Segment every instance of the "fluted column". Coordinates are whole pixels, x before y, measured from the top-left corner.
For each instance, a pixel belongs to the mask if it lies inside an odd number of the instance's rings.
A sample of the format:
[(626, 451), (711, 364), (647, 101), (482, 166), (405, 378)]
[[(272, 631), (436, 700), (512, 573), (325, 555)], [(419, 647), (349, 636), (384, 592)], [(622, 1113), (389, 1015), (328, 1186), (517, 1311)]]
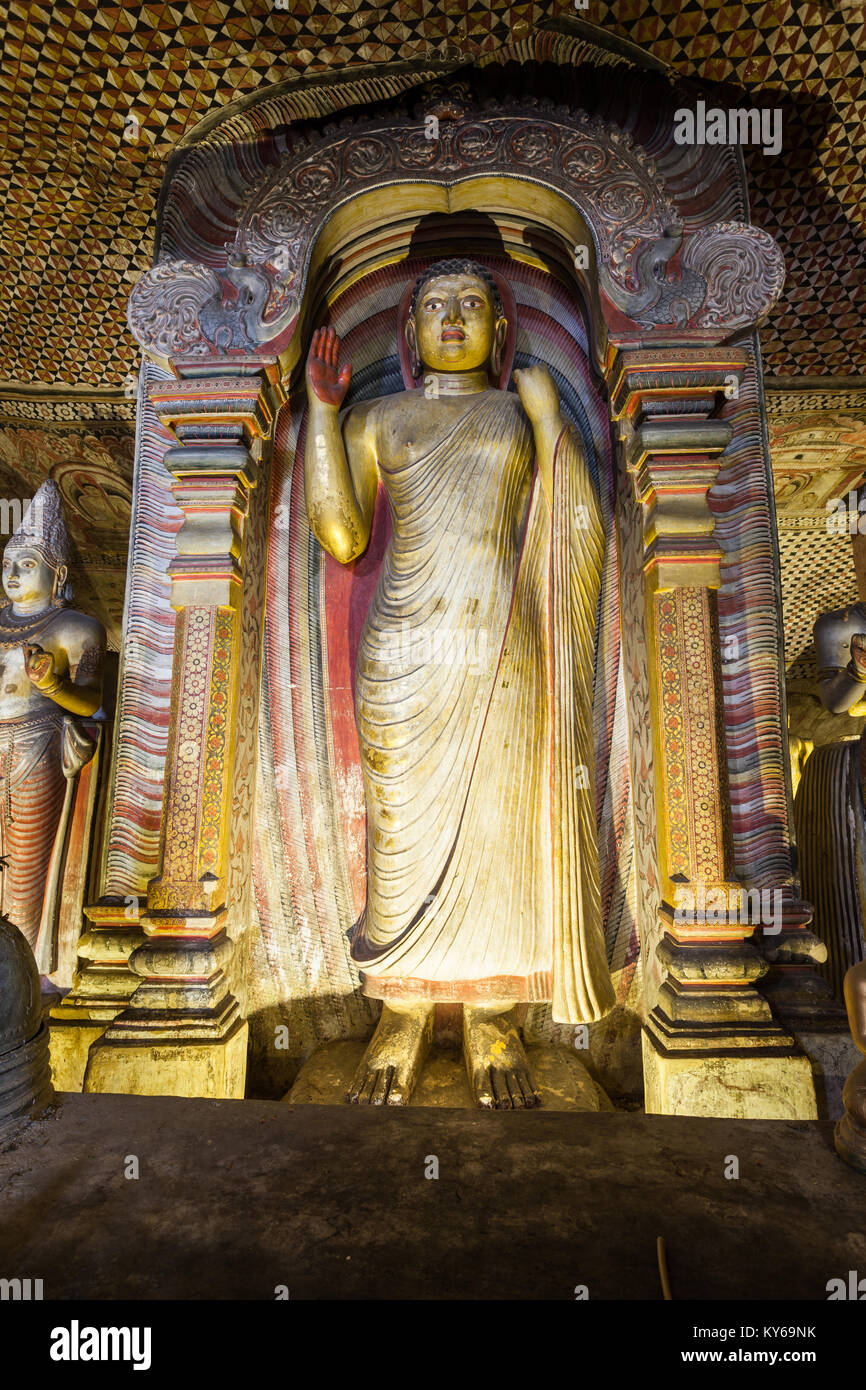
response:
[(725, 397), (737, 391), (747, 359), (733, 348), (621, 351), (611, 366), (609, 381), (612, 415), (619, 427), (622, 453), (642, 514), (645, 631), (652, 716), (658, 859), (662, 896), (655, 948), (663, 979), (643, 1033), (646, 1110), (658, 1113), (802, 1116), (816, 1114), (810, 1065), (778, 1023), (756, 985), (768, 966), (751, 938), (760, 927), (760, 897), (746, 897), (734, 874), (717, 603), (721, 552), (714, 535), (714, 519), (707, 498), (733, 430), (718, 414)]
[(90, 1051), (85, 1090), (243, 1097), (248, 1029), (229, 985), (232, 943), (226, 932), (230, 824), (239, 675), (246, 524), (263, 444), (271, 437), (275, 399), (263, 371), (240, 375), (228, 365), (222, 373), (215, 369), (150, 390), (151, 401), (162, 423), (174, 432), (179, 446), (168, 449), (163, 462), (174, 478), (173, 491), (184, 516), (171, 566), (172, 604), (176, 611), (171, 713), (166, 759), (158, 873), (150, 882), (140, 924), (144, 935), (128, 963), (140, 982), (129, 1002)]

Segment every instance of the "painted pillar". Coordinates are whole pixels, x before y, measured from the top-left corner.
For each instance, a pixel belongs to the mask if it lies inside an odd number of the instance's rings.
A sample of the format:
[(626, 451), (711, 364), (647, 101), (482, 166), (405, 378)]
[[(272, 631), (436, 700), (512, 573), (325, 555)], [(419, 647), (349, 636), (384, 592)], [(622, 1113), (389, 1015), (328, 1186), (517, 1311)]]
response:
[(735, 877), (730, 817), (717, 602), (721, 555), (707, 498), (732, 429), (717, 413), (725, 398), (739, 388), (747, 358), (735, 349), (621, 350), (612, 363), (608, 377), (612, 414), (619, 427), (623, 457), (642, 513), (645, 627), (652, 709), (658, 857), (663, 897), (653, 946), (661, 979), (643, 1034), (646, 1111), (653, 1113), (809, 1118), (817, 1115), (811, 1067), (755, 985), (768, 967), (751, 937), (762, 930), (760, 896), (747, 896)]
[(173, 491), (184, 516), (171, 566), (172, 604), (176, 611), (172, 700), (162, 810), (159, 871), (150, 882), (140, 922), (143, 935), (128, 964), (140, 981), (131, 999), (90, 1050), (84, 1090), (240, 1098), (244, 1095), (248, 1028), (229, 984), (233, 944), (226, 932), (228, 874), (242, 632), (241, 615), (247, 523), (263, 446), (271, 438), (276, 397), (264, 372), (257, 367), (244, 374), (229, 364), (221, 371), (210, 365), (182, 380), (152, 388), (149, 396), (161, 421), (179, 440), (163, 459), (174, 480)]

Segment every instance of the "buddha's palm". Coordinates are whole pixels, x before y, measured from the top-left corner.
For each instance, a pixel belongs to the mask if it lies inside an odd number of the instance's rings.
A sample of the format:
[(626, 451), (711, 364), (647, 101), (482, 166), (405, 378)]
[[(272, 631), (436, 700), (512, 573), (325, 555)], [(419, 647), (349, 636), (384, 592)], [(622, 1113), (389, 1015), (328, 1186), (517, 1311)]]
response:
[(314, 332), (308, 357), (306, 374), (308, 387), (308, 392), (312, 392), (319, 401), (338, 408), (342, 403), (350, 382), (352, 371), (351, 365), (346, 364), (341, 370), (338, 365), (340, 341), (333, 328), (320, 328)]

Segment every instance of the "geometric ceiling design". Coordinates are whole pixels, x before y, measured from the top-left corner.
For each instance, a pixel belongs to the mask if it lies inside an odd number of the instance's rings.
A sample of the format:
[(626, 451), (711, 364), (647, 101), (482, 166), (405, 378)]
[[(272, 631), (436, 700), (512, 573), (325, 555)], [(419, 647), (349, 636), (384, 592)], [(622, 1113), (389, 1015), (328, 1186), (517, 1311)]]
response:
[[(269, 0), (240, 3), (106, 4), (96, 0), (20, 3), (7, 1), (0, 86), (0, 198), (3, 204), (0, 226), (0, 381), (119, 388), (137, 364), (138, 351), (125, 326), (126, 303), (132, 283), (151, 264), (159, 191), (171, 153), (205, 119), (278, 83), (397, 61), (430, 66), (490, 61), (496, 51), (546, 29), (575, 33), (585, 15), (584, 37), (604, 48), (625, 41), (643, 51), (634, 60), (690, 82), (728, 85), (732, 103), (781, 108), (784, 146), (777, 156), (744, 150), (753, 222), (778, 238), (789, 274), (783, 298), (762, 333), (765, 373), (778, 376), (864, 375), (864, 232), (866, 228), (866, 96), (862, 72), (866, 41), (866, 13), (862, 6), (681, 0), (596, 0), (584, 11), (568, 0), (513, 5), (497, 0), (399, 0), (376, 7), (357, 0), (286, 0), (290, 13)], [(627, 102), (629, 67), (618, 69)]]

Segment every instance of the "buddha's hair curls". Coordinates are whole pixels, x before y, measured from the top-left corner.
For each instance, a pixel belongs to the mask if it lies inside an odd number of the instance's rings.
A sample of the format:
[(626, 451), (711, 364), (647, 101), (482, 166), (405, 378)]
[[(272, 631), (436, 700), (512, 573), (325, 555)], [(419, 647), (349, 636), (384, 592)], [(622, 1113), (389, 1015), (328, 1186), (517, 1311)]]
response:
[(504, 311), (500, 293), (493, 274), (478, 262), (468, 258), (449, 258), (438, 261), (422, 273), (416, 280), (411, 301), (410, 314), (414, 316), (418, 299), (423, 287), (432, 280), (440, 276), (464, 273), (472, 274), (483, 281), (488, 287), (491, 293), (497, 317), (504, 317)]

